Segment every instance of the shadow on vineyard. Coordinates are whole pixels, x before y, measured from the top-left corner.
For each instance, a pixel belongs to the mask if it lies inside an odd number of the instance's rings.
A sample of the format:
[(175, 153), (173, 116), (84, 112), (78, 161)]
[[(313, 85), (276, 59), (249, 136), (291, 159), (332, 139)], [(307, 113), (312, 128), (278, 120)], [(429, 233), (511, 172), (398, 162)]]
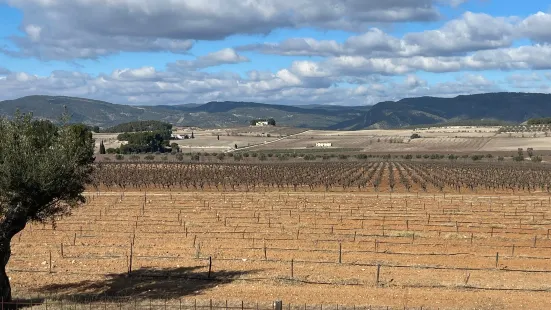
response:
[(42, 287), (35, 290), (41, 294), (55, 294), (55, 299), (81, 303), (110, 300), (114, 299), (126, 301), (138, 299), (161, 300), (186, 297), (217, 286), (230, 283), (245, 275), (258, 272), (256, 271), (214, 271), (209, 274), (202, 265), (194, 267), (168, 268), (163, 269), (143, 268), (134, 271), (129, 275), (128, 273), (112, 274), (107, 275), (105, 280), (99, 281), (84, 281), (59, 285), (55, 284)]

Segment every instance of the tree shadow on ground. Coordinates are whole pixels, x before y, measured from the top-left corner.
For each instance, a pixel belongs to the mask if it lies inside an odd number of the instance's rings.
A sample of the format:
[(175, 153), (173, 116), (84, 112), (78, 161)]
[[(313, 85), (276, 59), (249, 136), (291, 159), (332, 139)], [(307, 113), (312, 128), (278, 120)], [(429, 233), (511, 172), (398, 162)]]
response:
[(218, 271), (210, 273), (197, 270), (204, 269), (204, 266), (173, 268), (165, 269), (143, 268), (127, 273), (106, 275), (106, 279), (101, 281), (83, 281), (75, 283), (46, 285), (36, 290), (42, 294), (52, 294), (57, 299), (67, 299), (77, 303), (85, 303), (102, 300), (117, 299), (123, 300), (127, 298), (138, 299), (168, 299), (179, 298), (198, 293), (220, 285), (227, 284), (239, 279), (248, 274), (254, 273), (258, 271)]

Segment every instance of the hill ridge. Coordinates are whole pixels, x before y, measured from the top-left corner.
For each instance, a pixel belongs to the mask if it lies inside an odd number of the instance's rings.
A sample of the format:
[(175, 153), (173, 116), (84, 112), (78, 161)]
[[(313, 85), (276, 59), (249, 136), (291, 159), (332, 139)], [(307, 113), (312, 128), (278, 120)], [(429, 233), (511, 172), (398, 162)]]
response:
[(450, 98), (426, 96), (400, 99), (396, 101), (384, 101), (371, 106), (356, 106), (314, 105), (310, 106), (271, 104), (242, 101), (213, 101), (202, 104), (193, 104), (142, 106), (133, 106), (80, 97), (33, 95), (11, 100), (0, 101), (0, 115), (12, 116), (18, 108), (21, 112), (32, 112), (38, 118), (57, 120), (66, 106), (74, 121), (96, 126), (109, 127), (122, 123), (139, 120), (161, 120), (179, 126), (219, 127), (248, 126), (250, 120), (260, 118), (275, 118), (278, 125), (316, 129), (353, 130), (380, 128), (395, 128), (427, 124), (432, 124), (470, 120), (492, 119), (519, 123), (535, 117), (551, 116), (551, 94), (510, 92), (497, 92), (471, 95), (460, 95)]

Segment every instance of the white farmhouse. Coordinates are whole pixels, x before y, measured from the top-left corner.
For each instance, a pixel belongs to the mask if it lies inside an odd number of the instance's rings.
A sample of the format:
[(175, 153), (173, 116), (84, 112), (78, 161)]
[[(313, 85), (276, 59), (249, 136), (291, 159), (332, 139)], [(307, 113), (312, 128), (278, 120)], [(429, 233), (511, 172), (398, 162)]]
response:
[(268, 126), (268, 121), (257, 121), (256, 124), (256, 126)]
[(332, 143), (328, 142), (317, 142), (316, 145), (316, 147), (332, 147)]

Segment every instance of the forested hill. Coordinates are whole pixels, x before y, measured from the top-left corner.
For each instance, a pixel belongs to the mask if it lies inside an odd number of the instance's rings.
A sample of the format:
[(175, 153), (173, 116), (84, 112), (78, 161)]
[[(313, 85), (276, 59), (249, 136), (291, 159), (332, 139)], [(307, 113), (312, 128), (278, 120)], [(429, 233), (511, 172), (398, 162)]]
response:
[(382, 102), (375, 105), (367, 112), (357, 118), (333, 125), (329, 129), (349, 129), (353, 130), (371, 128), (396, 128), (424, 124), (449, 123), (458, 123), (462, 120), (495, 120), (519, 123), (532, 118), (551, 116), (551, 94), (515, 93), (489, 93), (487, 94), (465, 95), (452, 98), (423, 97), (402, 99), (396, 102)]
[(72, 121), (105, 128), (140, 120), (157, 120), (180, 126), (220, 127), (241, 126), (248, 126), (251, 120), (272, 118), (276, 120), (278, 126), (287, 126), (320, 129), (353, 130), (375, 128), (393, 128), (413, 126), (421, 124), (458, 123), (463, 120), (475, 121), (486, 120), (494, 120), (520, 123), (532, 118), (551, 117), (551, 94), (517, 93), (489, 93), (487, 94), (465, 95), (452, 98), (420, 97), (403, 99), (395, 102), (382, 102), (372, 106), (351, 107), (343, 106), (303, 106), (273, 105), (250, 102), (210, 102), (205, 104), (179, 105), (131, 106), (81, 98), (57, 96), (31, 96), (0, 102), (0, 114), (12, 116), (18, 108), (21, 112), (32, 112), (36, 117), (54, 120), (58, 119), (66, 106), (72, 115)]

